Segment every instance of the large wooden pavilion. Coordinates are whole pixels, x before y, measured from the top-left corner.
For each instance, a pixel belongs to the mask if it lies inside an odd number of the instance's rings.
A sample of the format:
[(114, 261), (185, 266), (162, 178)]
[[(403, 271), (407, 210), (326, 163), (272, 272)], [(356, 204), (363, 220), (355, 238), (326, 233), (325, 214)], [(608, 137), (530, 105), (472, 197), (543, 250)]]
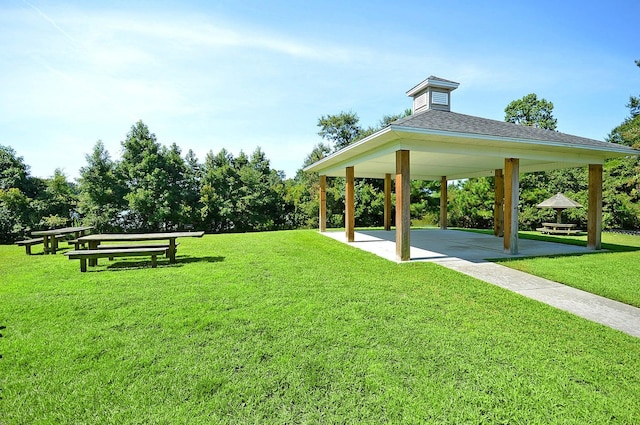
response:
[(496, 236), (504, 236), (504, 251), (510, 254), (518, 254), (518, 222), (519, 176), (520, 172), (546, 171), (555, 169), (588, 166), (588, 248), (597, 250), (601, 248), (603, 164), (606, 159), (640, 154), (640, 151), (624, 146), (543, 129), (450, 112), (451, 92), (457, 88), (459, 83), (432, 76), (406, 92), (408, 96), (413, 97), (413, 115), (396, 121), (368, 137), (346, 147), (304, 169), (320, 174), (320, 231), (326, 231), (326, 177), (346, 177), (345, 222), (347, 241), (354, 242), (354, 181), (355, 177), (384, 179), (385, 195), (384, 228), (389, 230), (391, 226), (391, 176), (395, 174), (396, 256), (399, 261), (409, 260), (410, 244), (410, 179), (441, 180), (440, 228), (447, 227), (447, 181), (451, 180), (494, 175), (495, 183), (494, 232)]

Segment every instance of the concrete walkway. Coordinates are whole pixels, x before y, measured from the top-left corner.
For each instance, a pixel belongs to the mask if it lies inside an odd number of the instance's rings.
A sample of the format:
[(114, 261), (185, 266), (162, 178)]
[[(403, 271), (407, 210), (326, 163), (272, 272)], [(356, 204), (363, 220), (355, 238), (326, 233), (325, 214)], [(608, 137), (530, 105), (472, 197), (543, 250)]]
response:
[[(555, 282), (512, 269), (486, 260), (486, 259), (511, 258), (566, 254), (580, 255), (594, 252), (582, 247), (548, 242), (519, 239), (519, 255), (513, 256), (503, 253), (503, 240), (490, 235), (462, 231), (429, 229), (429, 230), (411, 230), (411, 261), (421, 261), (434, 262), (446, 267), (569, 312), (584, 318), (616, 329), (636, 337), (640, 337), (640, 309)], [(364, 231), (355, 233), (355, 242), (348, 244), (395, 262), (395, 231)], [(326, 232), (322, 234), (337, 240), (346, 243), (345, 232)]]

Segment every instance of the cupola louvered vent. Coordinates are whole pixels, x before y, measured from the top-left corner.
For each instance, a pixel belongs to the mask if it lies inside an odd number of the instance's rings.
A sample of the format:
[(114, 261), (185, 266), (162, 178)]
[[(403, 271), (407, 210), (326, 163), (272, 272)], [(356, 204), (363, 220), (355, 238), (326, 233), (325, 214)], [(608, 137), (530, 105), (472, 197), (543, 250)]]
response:
[(432, 102), (433, 104), (444, 105), (449, 105), (449, 93), (445, 92), (439, 92), (433, 91), (432, 94)]
[(408, 96), (413, 97), (413, 113), (429, 109), (435, 109), (445, 111), (450, 111), (450, 93), (459, 86), (459, 83), (431, 76), (407, 92)]
[(418, 96), (414, 99), (414, 109), (420, 109), (428, 105), (427, 97), (428, 99), (427, 93), (423, 93), (422, 95)]

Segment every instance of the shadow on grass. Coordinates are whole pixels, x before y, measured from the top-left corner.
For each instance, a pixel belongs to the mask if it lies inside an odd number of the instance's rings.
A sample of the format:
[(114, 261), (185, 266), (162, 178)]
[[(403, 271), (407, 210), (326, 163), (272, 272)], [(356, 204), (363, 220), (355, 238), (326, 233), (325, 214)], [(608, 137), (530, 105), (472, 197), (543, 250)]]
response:
[[(192, 257), (187, 256), (178, 256), (175, 263), (169, 263), (169, 260), (165, 258), (161, 259), (158, 259), (157, 264), (158, 268), (162, 267), (163, 268), (168, 267), (170, 268), (181, 267), (187, 264), (194, 263), (200, 263), (204, 262), (209, 263), (215, 263), (224, 261), (226, 257), (218, 256)], [(111, 271), (122, 271), (146, 268), (152, 269), (151, 264), (151, 260), (147, 260), (125, 261), (119, 260), (110, 263), (104, 268), (96, 270), (92, 267), (88, 267), (88, 271), (100, 272)]]

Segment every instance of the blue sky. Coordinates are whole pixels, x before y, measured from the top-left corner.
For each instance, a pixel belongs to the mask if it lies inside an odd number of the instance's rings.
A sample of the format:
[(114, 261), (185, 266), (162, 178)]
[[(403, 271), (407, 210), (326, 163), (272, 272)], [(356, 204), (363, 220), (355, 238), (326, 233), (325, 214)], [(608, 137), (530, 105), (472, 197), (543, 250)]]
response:
[(185, 154), (191, 148), (202, 162), (209, 151), (252, 152), (260, 145), (274, 167), (292, 177), (314, 145), (321, 141), (316, 124), (321, 115), (352, 111), (358, 114), (364, 127), (375, 125), (383, 115), (398, 113), (412, 105), (405, 92), (431, 74), (459, 82), (460, 86), (452, 95), (452, 111), (500, 120), (508, 103), (532, 92), (553, 102), (559, 131), (600, 140), (628, 116), (628, 96), (640, 94), (640, 71), (633, 62), (640, 57), (637, 40), (638, 1), (407, 1), (327, 1), (313, 2), (263, 1), (81, 1), (3, 0), (0, 9), (0, 145), (12, 146), (37, 177), (49, 177), (60, 167), (71, 180), (77, 178), (97, 140), (102, 140), (114, 160), (120, 158), (121, 142), (135, 121), (143, 120), (163, 145), (177, 144)]

